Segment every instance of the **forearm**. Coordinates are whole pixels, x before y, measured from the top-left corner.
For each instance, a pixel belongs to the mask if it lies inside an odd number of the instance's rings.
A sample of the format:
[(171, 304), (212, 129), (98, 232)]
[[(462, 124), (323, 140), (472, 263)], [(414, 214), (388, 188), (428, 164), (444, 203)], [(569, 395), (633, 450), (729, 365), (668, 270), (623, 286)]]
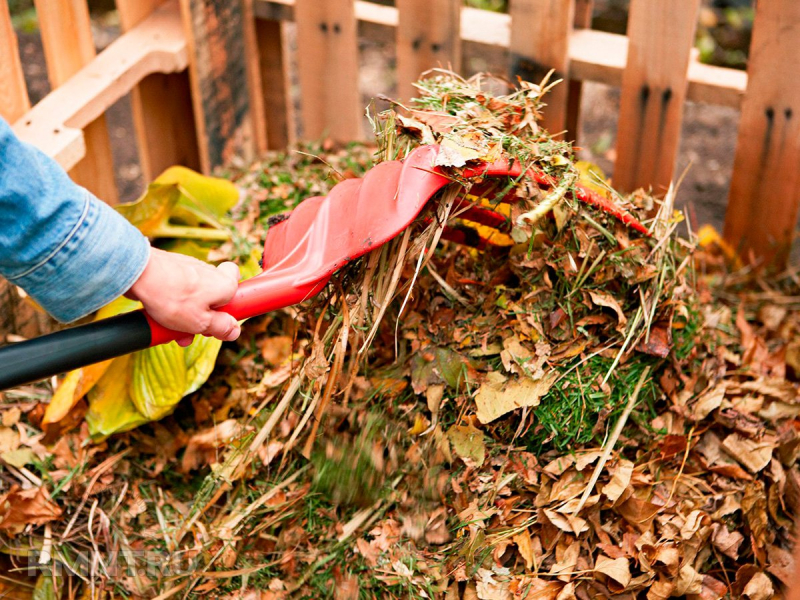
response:
[(112, 209), (72, 182), (58, 164), (31, 146), (19, 141), (5, 122), (0, 119), (0, 274), (21, 287), (49, 312), (61, 321), (71, 321), (90, 313), (127, 291), (143, 272), (148, 260), (150, 249), (147, 239)]

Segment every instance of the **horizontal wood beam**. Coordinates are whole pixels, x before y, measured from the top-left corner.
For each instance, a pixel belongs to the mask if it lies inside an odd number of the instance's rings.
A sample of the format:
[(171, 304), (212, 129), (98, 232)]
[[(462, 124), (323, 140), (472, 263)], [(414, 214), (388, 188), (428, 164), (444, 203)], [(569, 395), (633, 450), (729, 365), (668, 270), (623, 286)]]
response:
[[(621, 87), (622, 75), (627, 63), (628, 41), (627, 36), (586, 29), (577, 29), (571, 34), (569, 43), (570, 77), (575, 80), (590, 81)], [(747, 87), (747, 73), (739, 70), (701, 64), (694, 55), (689, 62), (687, 100), (740, 108), (742, 97)], [(505, 14), (471, 8), (463, 8), (461, 12), (461, 37), (463, 41), (507, 48), (510, 46), (511, 16)], [(398, 26), (397, 8), (358, 0), (355, 3), (355, 16), (358, 21), (393, 28)], [(294, 0), (254, 0), (255, 17), (274, 20), (294, 20)]]
[(150, 74), (178, 72), (187, 68), (188, 62), (187, 46), (177, 0), (171, 0), (134, 28), (117, 39), (92, 61), (15, 122), (13, 128), (21, 139), (36, 146), (53, 158), (66, 170), (70, 169), (85, 155), (85, 144), (82, 130), (100, 116), (115, 102), (130, 91), (139, 82)]

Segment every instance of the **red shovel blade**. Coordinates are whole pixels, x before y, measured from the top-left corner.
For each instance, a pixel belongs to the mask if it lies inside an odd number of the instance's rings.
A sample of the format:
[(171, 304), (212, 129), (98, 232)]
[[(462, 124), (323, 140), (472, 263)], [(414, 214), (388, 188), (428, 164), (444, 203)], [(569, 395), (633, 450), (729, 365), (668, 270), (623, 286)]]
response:
[[(434, 145), (417, 147), (404, 161), (386, 161), (369, 170), (362, 179), (350, 179), (337, 184), (327, 196), (309, 198), (292, 211), (286, 219), (268, 230), (263, 257), (263, 273), (242, 283), (232, 301), (220, 309), (240, 320), (298, 303), (321, 292), (333, 273), (348, 263), (389, 241), (410, 225), (431, 198), (452, 180), (438, 173), (435, 161), (439, 148)], [(579, 187), (577, 198), (601, 208), (638, 230), (646, 233), (646, 229), (632, 217), (605, 199)], [(502, 161), (469, 170), (466, 177), (517, 177), (521, 174), (520, 165)], [(162, 328), (150, 319), (154, 346), (186, 335)], [(464, 216), (503, 229), (500, 221), (479, 206)], [(552, 186), (554, 181), (542, 173), (528, 171), (541, 186)]]

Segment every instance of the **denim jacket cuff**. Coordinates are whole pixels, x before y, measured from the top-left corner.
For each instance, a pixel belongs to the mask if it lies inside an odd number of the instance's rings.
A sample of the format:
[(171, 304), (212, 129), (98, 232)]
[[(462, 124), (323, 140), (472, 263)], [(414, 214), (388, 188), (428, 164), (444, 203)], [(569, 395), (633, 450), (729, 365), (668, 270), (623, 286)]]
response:
[(24, 272), (9, 278), (12, 283), (21, 287), (49, 313), (62, 322), (74, 321), (93, 312), (126, 292), (141, 275), (149, 259), (150, 245), (148, 239), (110, 207), (86, 192), (86, 200), (80, 217), (63, 241), (44, 259)]

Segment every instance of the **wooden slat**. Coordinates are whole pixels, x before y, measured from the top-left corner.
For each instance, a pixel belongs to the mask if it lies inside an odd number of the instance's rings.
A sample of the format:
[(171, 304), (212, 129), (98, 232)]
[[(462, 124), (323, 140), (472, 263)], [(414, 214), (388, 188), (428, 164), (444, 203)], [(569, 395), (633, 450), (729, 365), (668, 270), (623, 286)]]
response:
[[(568, 84), (568, 94), (566, 124), (566, 139), (576, 141), (578, 138), (580, 122), (580, 112), (582, 96), (582, 81), (571, 78)], [(594, 0), (575, 0), (575, 9), (573, 21), (573, 25), (575, 29), (591, 29)]]
[(617, 142), (617, 159), (614, 169), (614, 183), (619, 190), (632, 191), (637, 188), (651, 186), (656, 193), (664, 193), (672, 179), (679, 141), (683, 111), (687, 88), (687, 73), (699, 7), (699, 0), (632, 0), (628, 25), (629, 48), (626, 68), (623, 74)]
[(546, 107), (543, 112), (543, 126), (554, 135), (565, 130), (566, 124), (569, 66), (569, 42), (573, 19), (574, 9), (572, 0), (515, 0), (510, 4), (511, 24), (510, 53), (511, 57), (511, 74), (513, 79), (519, 78), (538, 84), (552, 68), (555, 72), (549, 81), (562, 79), (563, 83), (552, 89), (545, 98)]
[(362, 138), (361, 123), (362, 108), (358, 83), (358, 50), (353, 0), (297, 0), (295, 6), (297, 26), (297, 55), (301, 92), (301, 99), (303, 139), (314, 140), (326, 135), (337, 141), (348, 141)]
[(256, 126), (253, 118), (250, 94), (250, 72), (248, 66), (248, 57), (257, 58), (256, 48), (248, 48), (248, 41), (253, 37), (246, 34), (246, 12), (241, 1), (229, 2), (221, 0), (180, 0), (190, 62), (190, 79), (202, 170), (207, 173), (216, 167), (227, 163), (236, 155), (241, 155), (246, 161), (254, 156), (257, 149)]
[(242, 26), (245, 44), (244, 58), (247, 76), (247, 88), (255, 145), (255, 151), (259, 154), (264, 153), (268, 147), (265, 99), (262, 92), (263, 88), (261, 77), (260, 63), (256, 24), (253, 8), (253, 0), (240, 0), (242, 4)]
[(460, 21), (461, 0), (397, 0), (398, 24), (396, 36), (397, 52), (397, 76), (399, 96), (403, 100), (407, 100), (417, 95), (413, 83), (419, 79), (421, 73), (435, 67), (449, 68), (459, 73), (461, 68), (461, 48)]
[(283, 27), (281, 21), (256, 19), (256, 32), (264, 109), (266, 120), (268, 149), (284, 149), (294, 140), (292, 103), (289, 91), (289, 77), (287, 59), (285, 52)]
[(759, 1), (757, 5), (748, 69), (749, 85), (743, 103), (724, 233), (726, 240), (746, 258), (782, 266), (788, 257), (800, 203), (800, 77), (797, 72), (800, 61), (800, 4), (795, 0)]
[(12, 123), (22, 116), (30, 107), (29, 99), (19, 56), (17, 38), (12, 26), (7, 1), (0, 0), (0, 117)]
[[(64, 83), (96, 56), (87, 4), (85, 0), (35, 0), (37, 14), (50, 84), (53, 90)], [(101, 115), (84, 129), (86, 155), (69, 173), (75, 182), (85, 187), (99, 198), (113, 204), (118, 198), (111, 147), (105, 116)]]
[[(628, 45), (626, 36), (588, 30), (573, 30), (569, 45), (570, 75), (573, 79), (596, 82), (613, 86), (620, 86), (625, 65)], [(693, 59), (689, 69), (689, 87), (687, 95), (688, 100), (739, 108), (747, 82), (747, 74), (740, 70), (701, 64)], [(511, 19), (509, 15), (470, 8), (463, 8), (461, 14), (461, 40), (504, 48), (509, 48)], [(389, 28), (398, 26), (397, 8), (375, 4), (362, 0), (356, 0), (355, 5), (355, 14), (358, 21)], [(294, 20), (294, 0), (254, 0), (254, 7), (257, 17), (278, 20)]]
[(83, 157), (85, 148), (82, 129), (106, 111), (108, 107), (130, 91), (136, 84), (152, 73), (170, 73), (185, 70), (188, 64), (187, 49), (177, 2), (173, 0), (155, 11), (147, 19), (112, 43), (89, 64), (56, 90), (52, 92), (13, 124), (14, 131), (21, 139), (35, 145), (58, 162), (64, 169), (69, 170)]
[[(149, 183), (170, 166), (181, 165), (200, 170), (199, 152), (190, 91), (188, 70), (175, 73), (154, 73), (143, 79), (132, 91), (132, 107), (140, 164), (144, 181)], [(164, 0), (116, 0), (123, 32), (130, 31), (152, 14), (155, 9), (164, 4)]]

